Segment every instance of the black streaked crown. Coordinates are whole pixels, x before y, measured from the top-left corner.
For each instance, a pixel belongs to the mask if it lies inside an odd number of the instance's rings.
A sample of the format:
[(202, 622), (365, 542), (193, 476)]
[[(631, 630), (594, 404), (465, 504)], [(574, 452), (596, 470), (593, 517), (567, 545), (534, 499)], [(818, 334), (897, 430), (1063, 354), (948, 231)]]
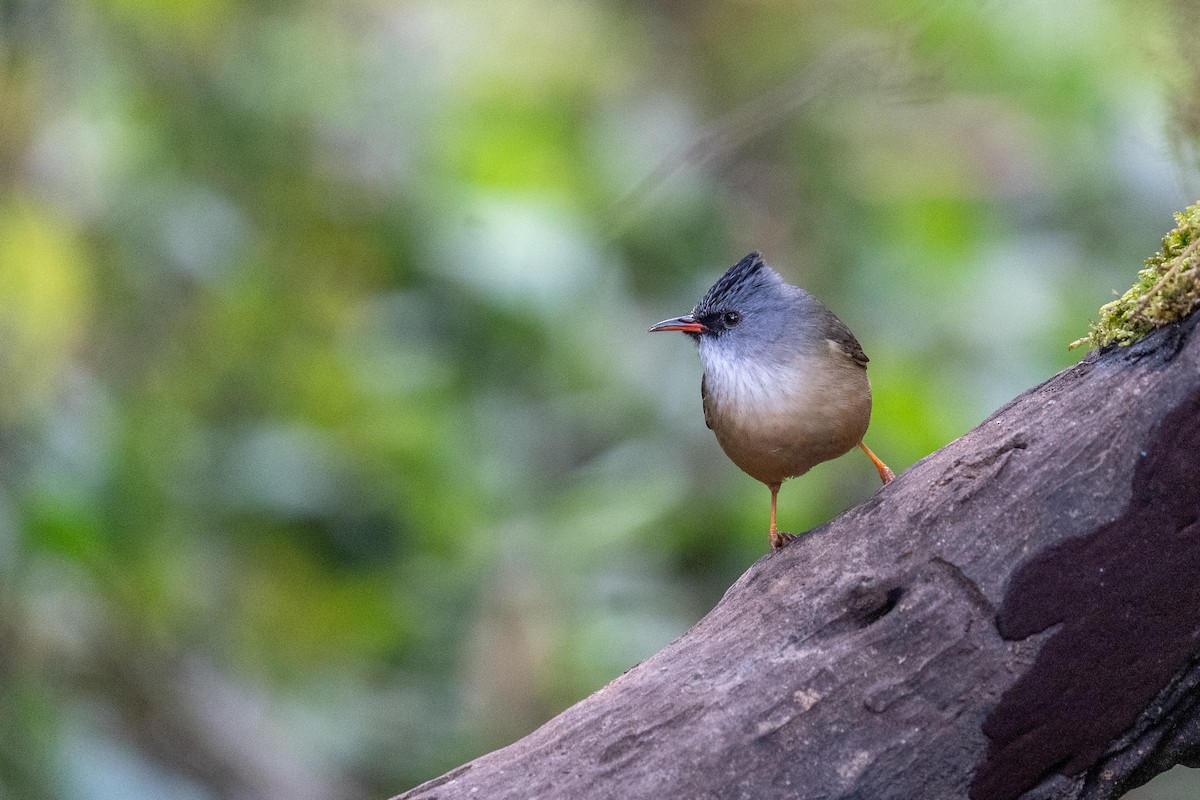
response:
[(781, 278), (766, 264), (758, 250), (750, 253), (728, 269), (708, 291), (695, 308), (694, 313), (698, 318), (713, 312), (735, 308), (741, 299), (754, 294), (756, 291), (781, 282)]

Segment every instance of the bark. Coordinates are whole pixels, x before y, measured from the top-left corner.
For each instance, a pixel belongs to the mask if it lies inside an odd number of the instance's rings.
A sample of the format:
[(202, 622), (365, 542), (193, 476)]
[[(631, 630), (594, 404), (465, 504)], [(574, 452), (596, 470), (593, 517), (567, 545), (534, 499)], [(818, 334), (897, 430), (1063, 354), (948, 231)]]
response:
[(667, 648), (518, 741), (399, 796), (408, 800), (467, 798), (815, 798), (1013, 800), (1017, 798), (1116, 798), (1176, 763), (1197, 764), (1200, 754), (1200, 339), (1195, 315), (1131, 347), (1101, 351), (1017, 398), (969, 433), (919, 462), (866, 502), (750, 567), (706, 617)]

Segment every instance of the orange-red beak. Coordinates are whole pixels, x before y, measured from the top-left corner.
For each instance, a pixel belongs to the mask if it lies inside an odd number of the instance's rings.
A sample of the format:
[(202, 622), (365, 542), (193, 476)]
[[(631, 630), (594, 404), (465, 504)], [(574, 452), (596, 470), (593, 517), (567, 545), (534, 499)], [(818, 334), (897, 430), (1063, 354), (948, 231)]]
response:
[(679, 331), (691, 333), (701, 333), (707, 329), (691, 315), (685, 315), (660, 322), (649, 328), (649, 332), (672, 331)]

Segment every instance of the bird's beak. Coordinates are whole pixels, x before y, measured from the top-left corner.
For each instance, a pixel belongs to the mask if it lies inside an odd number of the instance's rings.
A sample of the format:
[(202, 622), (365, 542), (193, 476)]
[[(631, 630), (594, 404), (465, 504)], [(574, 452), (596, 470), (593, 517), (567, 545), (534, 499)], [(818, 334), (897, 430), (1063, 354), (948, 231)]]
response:
[(672, 331), (681, 331), (691, 333), (701, 333), (707, 329), (691, 315), (685, 315), (660, 322), (649, 328), (649, 332)]

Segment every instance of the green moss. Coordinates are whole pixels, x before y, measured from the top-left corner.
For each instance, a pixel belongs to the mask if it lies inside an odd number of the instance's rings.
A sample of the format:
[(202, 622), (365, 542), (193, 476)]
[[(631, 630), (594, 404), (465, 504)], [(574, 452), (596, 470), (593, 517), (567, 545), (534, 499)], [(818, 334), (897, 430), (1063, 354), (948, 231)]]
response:
[(1136, 284), (1118, 299), (1100, 308), (1098, 322), (1091, 324), (1089, 335), (1071, 344), (1070, 349), (1085, 343), (1097, 347), (1114, 343), (1123, 346), (1133, 343), (1156, 328), (1180, 320), (1200, 304), (1200, 202), (1175, 215), (1178, 225), (1163, 238), (1161, 251), (1146, 261), (1146, 268), (1140, 271)]

